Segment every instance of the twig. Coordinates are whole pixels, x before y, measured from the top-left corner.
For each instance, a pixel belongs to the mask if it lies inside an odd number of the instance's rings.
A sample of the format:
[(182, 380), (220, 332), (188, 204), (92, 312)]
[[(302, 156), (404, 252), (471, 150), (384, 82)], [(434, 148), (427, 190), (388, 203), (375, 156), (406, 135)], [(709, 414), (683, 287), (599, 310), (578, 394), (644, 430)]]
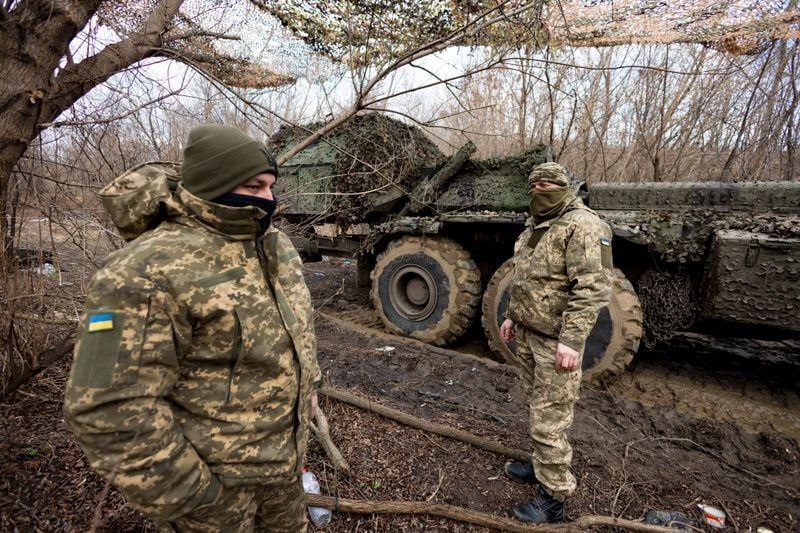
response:
[(350, 467), (347, 461), (343, 457), (340, 451), (331, 439), (329, 425), (327, 418), (319, 405), (317, 406), (315, 418), (317, 424), (311, 423), (311, 426), (317, 440), (321, 445), (332, 463), (335, 470), (340, 471), (349, 478), (350, 472)]
[(315, 321), (321, 313), (323, 308), (331, 301), (338, 296), (342, 295), (344, 293), (345, 279), (346, 278), (342, 278), (342, 282), (341, 285), (337, 291), (320, 304), (315, 306), (314, 317)]
[(95, 507), (89, 530), (92, 533), (96, 532), (101, 525), (102, 520), (103, 506), (107, 499), (111, 488), (111, 482), (106, 479), (103, 488), (99, 496), (98, 501)]
[(719, 503), (727, 515), (727, 517), (730, 521), (734, 529), (735, 533), (738, 533), (740, 530), (739, 526), (733, 515), (723, 501), (719, 500)]
[(0, 310), (0, 315), (6, 316), (10, 319), (18, 318), (24, 320), (39, 322), (52, 325), (62, 325), (73, 326), (80, 320), (76, 319), (59, 319), (42, 317), (27, 313), (15, 311), (12, 312)]
[(149, 106), (176, 95), (180, 93), (180, 89), (175, 91), (171, 91), (125, 112), (115, 116), (101, 119), (92, 120), (70, 121), (65, 121), (45, 122), (38, 125), (42, 128), (54, 128), (68, 126), (78, 126), (87, 125), (106, 124), (123, 119)]
[(440, 467), (439, 472), (439, 478), (438, 483), (435, 489), (427, 499), (426, 497), (426, 501), (431, 501), (436, 495), (442, 486), (444, 474), (443, 476), (443, 471)]

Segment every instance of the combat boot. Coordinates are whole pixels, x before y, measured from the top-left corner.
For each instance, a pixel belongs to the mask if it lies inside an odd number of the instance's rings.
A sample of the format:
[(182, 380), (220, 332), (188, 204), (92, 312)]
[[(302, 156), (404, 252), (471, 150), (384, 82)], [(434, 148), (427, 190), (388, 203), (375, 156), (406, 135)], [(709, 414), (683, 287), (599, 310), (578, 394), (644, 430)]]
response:
[(508, 477), (517, 482), (535, 485), (537, 482), (531, 462), (525, 462), (513, 461), (505, 464), (505, 472)]
[(565, 506), (564, 502), (558, 501), (543, 490), (534, 500), (524, 503), (516, 505), (513, 509), (514, 515), (520, 520), (524, 522), (537, 524), (561, 522), (565, 519)]

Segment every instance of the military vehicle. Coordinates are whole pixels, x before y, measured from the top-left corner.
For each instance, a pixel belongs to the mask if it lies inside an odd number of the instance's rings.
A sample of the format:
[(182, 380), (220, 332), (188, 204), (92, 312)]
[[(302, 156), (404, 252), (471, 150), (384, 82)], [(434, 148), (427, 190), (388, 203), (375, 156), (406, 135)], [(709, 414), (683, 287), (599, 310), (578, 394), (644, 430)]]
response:
[[(449, 159), (418, 129), (378, 114), (364, 115), (284, 162), (277, 192), (289, 201), (281, 215), (301, 231), (296, 243), (307, 260), (319, 260), (322, 254), (357, 256), (361, 285), (368, 285), (375, 308), (388, 331), (438, 345), (453, 344), (479, 322), (497, 359), (506, 360), (514, 348), (500, 340), (499, 329), (508, 300), (513, 244), (528, 218), (527, 175), (534, 166), (552, 159), (551, 150), (541, 145), (511, 158), (470, 159), (475, 147), (468, 142)], [(800, 357), (800, 182), (752, 182), (742, 183), (605, 183), (580, 186), (579, 194), (613, 229), (613, 293), (609, 305), (603, 309), (588, 341), (583, 358), (584, 380), (595, 381), (623, 370), (643, 342), (649, 346), (680, 336), (685, 341), (708, 346), (736, 336), (729, 346), (755, 345), (761, 357)], [(317, 124), (301, 128), (285, 128), (272, 139), (272, 147), (280, 154)], [(321, 235), (314, 230), (327, 223), (339, 228), (335, 234)]]

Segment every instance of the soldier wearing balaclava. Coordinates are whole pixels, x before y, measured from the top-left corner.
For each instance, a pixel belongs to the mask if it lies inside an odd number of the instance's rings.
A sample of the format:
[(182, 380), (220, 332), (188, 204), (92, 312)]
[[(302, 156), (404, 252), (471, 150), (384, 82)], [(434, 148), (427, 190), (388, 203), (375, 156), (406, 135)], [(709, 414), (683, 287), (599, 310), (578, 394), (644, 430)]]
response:
[(529, 177), (531, 220), (515, 244), (514, 269), (506, 318), (501, 327), (501, 335), (507, 343), (516, 339), (515, 366), (522, 379), (530, 411), (531, 461), (506, 464), (506, 473), (515, 480), (540, 486), (540, 492), (534, 500), (516, 505), (513, 510), (520, 520), (532, 523), (560, 522), (564, 519), (565, 502), (576, 489), (576, 480), (571, 471), (572, 450), (565, 433), (572, 424), (574, 405), (578, 397), (581, 375), (581, 361), (585, 343), (597, 319), (599, 310), (608, 304), (611, 288), (607, 269), (611, 267), (611, 229), (573, 193), (567, 171), (557, 163), (546, 163), (534, 168)]
[(299, 258), (288, 237), (269, 223), (277, 203), (271, 190), (279, 173), (273, 156), (261, 142), (230, 126), (208, 124), (191, 129), (178, 182), (173, 166), (153, 162), (129, 170), (100, 192), (102, 201), (128, 245), (110, 255), (88, 289), (65, 400), (66, 416), (91, 466), (121, 490), (129, 504), (155, 520), (163, 531), (305, 531), (305, 496), (300, 481), (320, 373), (317, 363), (310, 296), (304, 283)]

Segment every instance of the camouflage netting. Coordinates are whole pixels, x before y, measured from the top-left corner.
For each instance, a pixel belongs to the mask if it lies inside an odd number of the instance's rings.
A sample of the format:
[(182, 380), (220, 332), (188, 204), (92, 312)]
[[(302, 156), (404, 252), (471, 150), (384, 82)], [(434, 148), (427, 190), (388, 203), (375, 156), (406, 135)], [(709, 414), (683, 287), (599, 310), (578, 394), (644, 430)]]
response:
[(671, 272), (660, 272), (656, 270), (648, 270), (642, 274), (637, 283), (637, 294), (641, 302), (644, 326), (642, 341), (648, 349), (654, 348), (657, 343), (667, 341), (678, 332), (689, 329), (696, 320), (698, 313), (698, 296), (689, 276)]
[[(219, 40), (215, 34), (219, 28), (212, 27), (214, 18), (223, 19), (237, 29), (232, 33), (247, 33), (246, 21), (258, 22), (257, 18), (242, 9), (236, 10), (237, 5), (241, 6), (240, 0), (216, 0), (210, 2), (204, 1), (183, 3), (181, 11), (171, 20), (171, 26), (165, 37), (165, 49), (172, 53), (173, 57), (201, 68), (228, 85), (236, 87), (257, 88), (277, 87), (293, 83), (294, 77), (274, 71), (254, 58), (252, 52), (246, 53), (245, 39)], [(105, 0), (97, 10), (99, 23), (109, 27), (120, 36), (129, 36), (143, 29), (148, 17), (164, 3), (159, 0)], [(231, 52), (231, 42), (237, 42), (238, 48), (235, 52)]]
[(695, 0), (687, 1), (653, 0), (561, 0), (558, 9), (550, 2), (550, 9), (545, 12), (545, 23), (550, 32), (551, 40), (576, 46), (601, 46), (634, 43), (657, 43), (690, 42), (701, 43), (735, 54), (748, 54), (757, 52), (767, 43), (774, 39), (788, 39), (800, 37), (800, 11), (796, 0)]
[(695, 209), (683, 211), (600, 211), (602, 217), (618, 232), (624, 231), (628, 240), (644, 245), (657, 254), (662, 260), (672, 263), (690, 263), (703, 261), (707, 255), (711, 244), (713, 235), (720, 230), (739, 230), (757, 233), (776, 238), (800, 238), (800, 216), (792, 213), (781, 214), (767, 213), (763, 214), (736, 212), (724, 213), (712, 210)]
[[(409, 192), (419, 181), (445, 162), (446, 158), (433, 142), (418, 128), (376, 113), (358, 115), (338, 128), (330, 135), (305, 151), (315, 150), (315, 162), (330, 161), (331, 167), (324, 178), (329, 180), (326, 189), (329, 194), (327, 210), (335, 215), (338, 223), (344, 226), (364, 220), (364, 214), (372, 210), (376, 197), (401, 191)], [(322, 127), (325, 123), (317, 123), (299, 127), (283, 127), (270, 139), (269, 146), (276, 154), (280, 154), (307, 136), (311, 132)], [(286, 165), (291, 167), (293, 161), (289, 160)]]
[(251, 0), (253, 4), (274, 15), (297, 36), (328, 56), (362, 63), (378, 57), (398, 57), (436, 39), (447, 39), (466, 27), (472, 28), (453, 44), (482, 45), (513, 48), (532, 44), (589, 47), (641, 43), (699, 43), (734, 54), (754, 54), (774, 39), (791, 39), (800, 37), (800, 11), (797, 0), (545, 0), (534, 2), (523, 0), (475, 0), (468, 2), (454, 2), (450, 0), (405, 0), (401, 2), (387, 2), (383, 0), (271, 0)]

